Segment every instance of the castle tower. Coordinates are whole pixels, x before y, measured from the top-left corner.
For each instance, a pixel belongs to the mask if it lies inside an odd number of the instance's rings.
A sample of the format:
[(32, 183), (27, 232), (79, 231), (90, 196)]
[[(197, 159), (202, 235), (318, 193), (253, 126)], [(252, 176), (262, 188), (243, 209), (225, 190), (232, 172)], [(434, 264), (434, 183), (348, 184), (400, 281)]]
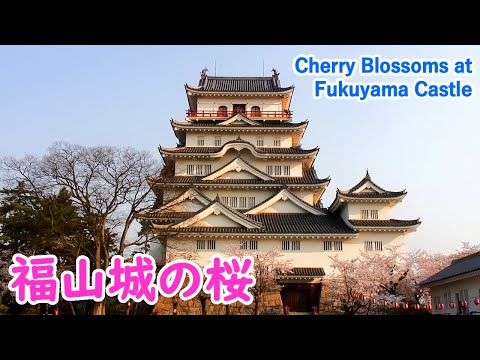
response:
[[(149, 183), (159, 199), (154, 208), (139, 214), (138, 218), (152, 233), (162, 245), (152, 245), (152, 253), (161, 265), (171, 253), (196, 253), (196, 261), (202, 266), (206, 265), (214, 254), (225, 254), (232, 245), (241, 249), (260, 252), (277, 249), (293, 264), (293, 273), (278, 279), (283, 284), (282, 301), (293, 311), (309, 311), (320, 303), (323, 276), (330, 272), (331, 255), (337, 253), (344, 257), (357, 256), (359, 249), (382, 250), (387, 243), (404, 241), (403, 234), (416, 228), (419, 220), (405, 221), (390, 219), (389, 208), (405, 196), (406, 192), (388, 192), (372, 182), (368, 174), (361, 182), (347, 192), (337, 191), (337, 197), (328, 210), (322, 205), (321, 198), (330, 181), (329, 177), (320, 179), (313, 167), (319, 148), (305, 149), (300, 144), (309, 122), (293, 122), (293, 114), (290, 108), (294, 87), (281, 87), (279, 73), (273, 68), (271, 77), (211, 77), (204, 68), (198, 86), (185, 85), (189, 108), (184, 121), (171, 120), (171, 125), (178, 142), (177, 147), (159, 147), (165, 166), (160, 175), (149, 177)], [(365, 210), (369, 214), (368, 218), (361, 217)]]

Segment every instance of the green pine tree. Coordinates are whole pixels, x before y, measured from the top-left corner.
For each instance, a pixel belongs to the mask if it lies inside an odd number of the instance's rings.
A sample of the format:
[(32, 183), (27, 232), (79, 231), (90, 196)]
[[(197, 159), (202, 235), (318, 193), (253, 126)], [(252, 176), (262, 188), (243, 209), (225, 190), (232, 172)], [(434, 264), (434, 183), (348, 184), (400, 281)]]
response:
[(75, 259), (80, 255), (86, 255), (91, 257), (92, 246), (90, 237), (85, 223), (71, 199), (69, 192), (63, 187), (58, 193), (42, 196), (38, 196), (27, 189), (24, 183), (20, 183), (14, 188), (0, 190), (0, 249), (31, 255), (52, 254), (56, 255), (60, 264), (67, 267), (75, 265)]

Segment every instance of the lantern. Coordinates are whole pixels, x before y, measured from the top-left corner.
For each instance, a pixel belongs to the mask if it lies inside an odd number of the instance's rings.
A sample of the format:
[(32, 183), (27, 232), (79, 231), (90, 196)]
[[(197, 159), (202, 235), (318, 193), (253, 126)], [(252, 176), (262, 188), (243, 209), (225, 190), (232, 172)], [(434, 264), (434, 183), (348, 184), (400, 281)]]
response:
[(371, 299), (370, 302), (372, 304), (376, 304), (376, 300), (375, 299)]
[(452, 301), (449, 305), (450, 308), (454, 309), (456, 306), (455, 302)]
[(437, 307), (440, 311), (441, 310), (445, 308), (445, 306), (442, 302), (441, 304), (438, 304)]
[(356, 293), (354, 293), (353, 296), (354, 299), (356, 299), (360, 296)]
[(480, 305), (480, 299), (479, 298), (475, 298), (474, 303), (476, 305)]
[(365, 301), (367, 300), (367, 297), (364, 295), (362, 295), (362, 300)]
[(393, 302), (392, 306), (395, 308), (399, 308), (399, 304), (397, 302)]
[(432, 305), (430, 304), (426, 304), (425, 306), (426, 310), (431, 310), (432, 309)]
[(387, 307), (388, 303), (386, 300), (383, 300), (383, 306), (386, 307)]
[(409, 307), (407, 303), (404, 303), (402, 307), (404, 308), (402, 309), (408, 309), (408, 307)]
[(419, 310), (421, 308), (419, 304), (415, 304), (414, 307), (414, 309)]
[(464, 300), (461, 301), (461, 306), (463, 307), (467, 307), (468, 305), (468, 301)]

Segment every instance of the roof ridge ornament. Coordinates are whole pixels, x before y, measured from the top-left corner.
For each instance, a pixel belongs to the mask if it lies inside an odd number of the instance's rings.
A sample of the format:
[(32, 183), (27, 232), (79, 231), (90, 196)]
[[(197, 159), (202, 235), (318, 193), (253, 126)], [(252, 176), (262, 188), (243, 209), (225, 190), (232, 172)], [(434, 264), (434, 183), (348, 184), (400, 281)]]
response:
[(273, 75), (272, 76), (273, 81), (275, 86), (279, 88), (280, 88), (280, 84), (279, 77), (280, 73), (274, 68), (272, 68)]
[(370, 180), (371, 180), (370, 173), (369, 175), (368, 167), (366, 171), (365, 179)]
[(204, 79), (208, 76), (208, 68), (204, 67), (206, 68), (202, 69), (201, 74), (201, 78)]

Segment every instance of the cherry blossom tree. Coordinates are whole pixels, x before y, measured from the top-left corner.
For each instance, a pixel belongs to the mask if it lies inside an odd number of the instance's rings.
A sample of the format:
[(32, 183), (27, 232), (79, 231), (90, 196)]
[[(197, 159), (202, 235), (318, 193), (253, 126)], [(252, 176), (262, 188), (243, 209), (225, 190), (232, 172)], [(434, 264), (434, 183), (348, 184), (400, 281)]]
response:
[(379, 306), (385, 302), (391, 304), (403, 302), (408, 292), (413, 292), (411, 284), (412, 276), (411, 270), (412, 266), (411, 259), (402, 254), (398, 246), (386, 246), (384, 252), (369, 252), (361, 251), (358, 257), (346, 260), (339, 259), (338, 255), (330, 257), (332, 261), (333, 274), (328, 279), (330, 295), (334, 302), (334, 307), (341, 309), (345, 314), (370, 313), (377, 310)]
[(277, 282), (279, 274), (280, 275), (286, 274), (292, 271), (291, 261), (282, 259), (283, 256), (278, 249), (272, 249), (266, 252), (247, 251), (241, 249), (237, 246), (230, 246), (227, 255), (230, 256), (236, 256), (240, 258), (244, 256), (250, 256), (254, 259), (253, 274), (256, 280), (255, 285), (250, 288), (254, 300), (254, 314), (258, 315), (260, 311), (261, 300), (263, 295), (270, 292), (280, 291), (281, 285)]
[(409, 255), (414, 258), (414, 262), (416, 265), (416, 279), (419, 283), (424, 280), (448, 266), (449, 266), (452, 261), (474, 253), (480, 251), (480, 244), (473, 245), (468, 242), (462, 242), (462, 247), (449, 254), (435, 253), (431, 254), (422, 250), (413, 252)]
[(410, 253), (409, 256), (412, 260), (414, 276), (413, 281), (413, 286), (415, 289), (415, 296), (418, 302), (430, 303), (430, 293), (428, 288), (423, 288), (418, 285), (429, 277), (450, 265), (452, 261), (480, 251), (480, 244), (471, 244), (468, 242), (462, 242), (462, 247), (449, 254), (437, 253), (428, 253), (423, 250), (417, 250)]
[(446, 267), (455, 259), (480, 251), (480, 244), (472, 245), (467, 242), (463, 242), (462, 247), (449, 254), (435, 253), (431, 254), (423, 250), (416, 250), (403, 254), (398, 246), (386, 246), (384, 252), (367, 252), (361, 251), (359, 256), (353, 259), (342, 260), (337, 256), (331, 256), (333, 273), (329, 278), (329, 291), (334, 303), (334, 307), (341, 309), (346, 314), (367, 314), (379, 311), (385, 303), (390, 307), (397, 307), (403, 304), (414, 304), (425, 305), (430, 303), (429, 288), (421, 288), (419, 285), (422, 281)]

